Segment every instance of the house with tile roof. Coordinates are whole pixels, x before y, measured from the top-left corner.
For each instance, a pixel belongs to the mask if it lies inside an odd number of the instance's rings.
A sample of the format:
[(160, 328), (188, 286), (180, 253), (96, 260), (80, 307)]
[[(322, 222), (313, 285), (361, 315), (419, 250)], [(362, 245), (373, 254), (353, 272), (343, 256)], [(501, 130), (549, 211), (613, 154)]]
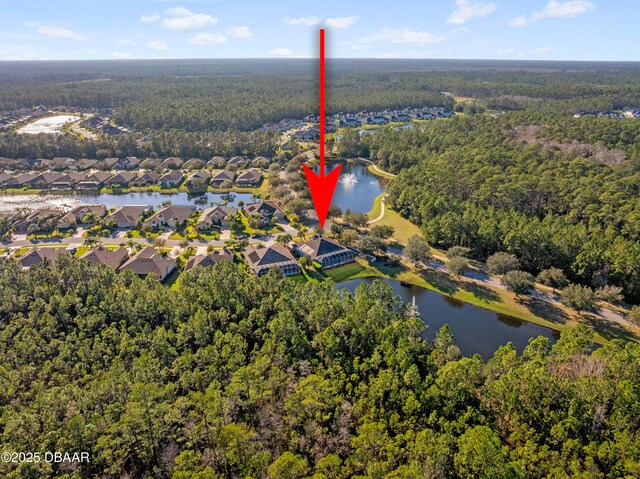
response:
[(295, 276), (301, 274), (301, 270), (300, 266), (289, 250), (283, 246), (277, 243), (267, 247), (261, 247), (251, 246), (245, 249), (243, 254), (247, 263), (258, 276), (265, 274), (272, 269), (278, 269), (286, 276)]
[(123, 264), (118, 271), (132, 271), (138, 275), (144, 277), (151, 274), (156, 275), (162, 281), (177, 268), (175, 260), (164, 256), (160, 254), (153, 248), (147, 247), (138, 252)]
[(314, 261), (320, 263), (323, 269), (331, 268), (354, 262), (357, 254), (352, 250), (331, 239), (323, 237), (318, 237), (307, 242), (301, 243), (295, 246), (300, 254), (309, 256)]

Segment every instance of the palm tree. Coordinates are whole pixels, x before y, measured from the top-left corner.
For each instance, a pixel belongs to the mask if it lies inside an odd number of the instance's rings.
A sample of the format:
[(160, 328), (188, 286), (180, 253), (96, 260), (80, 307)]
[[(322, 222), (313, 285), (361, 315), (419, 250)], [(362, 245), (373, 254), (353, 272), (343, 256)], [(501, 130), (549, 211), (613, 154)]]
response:
[(84, 246), (90, 248), (101, 244), (102, 242), (99, 238), (90, 236), (86, 237), (83, 243)]

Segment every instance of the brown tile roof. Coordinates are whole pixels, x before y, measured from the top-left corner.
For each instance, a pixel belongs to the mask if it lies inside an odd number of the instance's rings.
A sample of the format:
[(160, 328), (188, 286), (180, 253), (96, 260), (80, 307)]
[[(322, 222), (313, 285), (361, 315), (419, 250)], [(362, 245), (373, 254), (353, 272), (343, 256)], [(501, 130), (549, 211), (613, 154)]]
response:
[(101, 246), (97, 246), (88, 251), (81, 256), (81, 258), (95, 264), (101, 264), (109, 267), (115, 270), (119, 268), (128, 258), (128, 252), (126, 248), (121, 247), (116, 250), (109, 250)]

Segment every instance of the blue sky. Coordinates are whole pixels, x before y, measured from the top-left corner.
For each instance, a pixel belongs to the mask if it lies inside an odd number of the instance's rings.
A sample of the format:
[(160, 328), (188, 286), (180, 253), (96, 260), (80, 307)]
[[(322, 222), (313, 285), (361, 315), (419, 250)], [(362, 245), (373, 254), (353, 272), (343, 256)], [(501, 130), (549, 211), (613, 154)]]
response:
[(318, 1), (194, 0), (173, 1), (158, 0), (23, 0), (3, 3), (0, 21), (0, 60), (85, 59), (210, 58), (317, 57), (317, 30), (323, 26), (327, 29), (328, 55), (332, 57), (590, 60), (625, 60), (640, 61), (640, 37), (637, 33), (640, 4), (637, 0), (400, 0), (391, 1), (329, 0)]

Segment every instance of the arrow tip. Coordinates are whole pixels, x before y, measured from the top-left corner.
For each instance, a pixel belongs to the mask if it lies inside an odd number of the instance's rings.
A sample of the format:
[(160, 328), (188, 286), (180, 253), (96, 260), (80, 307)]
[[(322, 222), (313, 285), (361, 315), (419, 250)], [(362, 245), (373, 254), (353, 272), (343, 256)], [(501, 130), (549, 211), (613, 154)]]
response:
[(339, 176), (342, 164), (338, 164), (340, 165), (325, 176), (320, 176), (313, 172), (310, 168), (303, 164), (303, 166), (311, 194), (315, 209), (317, 213), (321, 228), (324, 228), (324, 225)]

